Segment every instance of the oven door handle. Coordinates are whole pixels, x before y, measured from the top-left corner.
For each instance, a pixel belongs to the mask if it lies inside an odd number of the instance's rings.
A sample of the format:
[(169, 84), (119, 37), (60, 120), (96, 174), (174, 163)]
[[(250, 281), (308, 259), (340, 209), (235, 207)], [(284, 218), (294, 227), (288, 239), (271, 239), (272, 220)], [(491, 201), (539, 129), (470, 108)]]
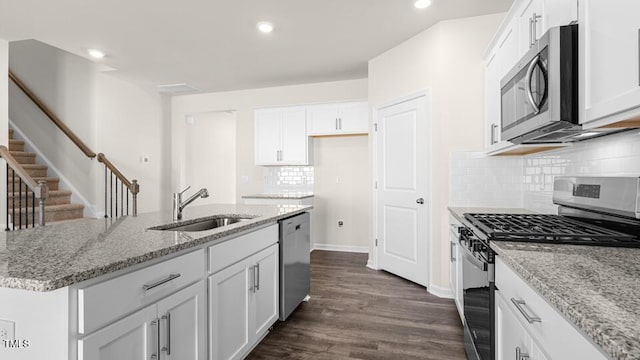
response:
[(476, 258), (470, 250), (463, 245), (461, 243), (460, 247), (464, 252), (463, 256), (463, 260), (469, 261), (470, 263), (479, 269), (485, 272), (488, 271), (488, 264)]
[(526, 73), (525, 86), (527, 97), (530, 103), (534, 109), (534, 114), (540, 113), (540, 108), (533, 97), (533, 93), (531, 87), (531, 83), (533, 72), (536, 66), (540, 60), (540, 56), (538, 54), (530, 63)]

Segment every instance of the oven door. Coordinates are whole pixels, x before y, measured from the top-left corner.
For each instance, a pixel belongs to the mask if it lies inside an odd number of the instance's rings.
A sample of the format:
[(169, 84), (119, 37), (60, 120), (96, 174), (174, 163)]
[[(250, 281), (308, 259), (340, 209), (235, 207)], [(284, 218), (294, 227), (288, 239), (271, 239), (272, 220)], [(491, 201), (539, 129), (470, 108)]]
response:
[(494, 284), (490, 280), (489, 269), (491, 264), (483, 260), (477, 259), (468, 248), (461, 244), (462, 253), (463, 285), (463, 298), (465, 321), (465, 348), (467, 353), (468, 359), (488, 360), (492, 360), (493, 356), (493, 342), (492, 337), (494, 326), (493, 311), (494, 301)]

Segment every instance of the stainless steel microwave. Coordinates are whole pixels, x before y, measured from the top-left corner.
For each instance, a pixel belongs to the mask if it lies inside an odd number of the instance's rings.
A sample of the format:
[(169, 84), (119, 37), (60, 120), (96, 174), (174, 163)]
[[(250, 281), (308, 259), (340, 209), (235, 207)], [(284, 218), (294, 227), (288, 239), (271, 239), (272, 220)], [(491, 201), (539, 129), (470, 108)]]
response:
[(552, 28), (543, 35), (501, 82), (501, 123), (502, 139), (517, 143), (549, 143), (570, 141), (573, 136), (580, 132), (578, 100), (579, 96), (578, 79), (578, 24)]

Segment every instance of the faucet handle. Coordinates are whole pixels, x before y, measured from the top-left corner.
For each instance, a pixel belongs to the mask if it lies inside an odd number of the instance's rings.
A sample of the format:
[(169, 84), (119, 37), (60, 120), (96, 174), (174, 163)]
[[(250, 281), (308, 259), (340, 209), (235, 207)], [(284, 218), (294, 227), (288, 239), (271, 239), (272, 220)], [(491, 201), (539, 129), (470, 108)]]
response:
[(183, 190), (178, 193), (181, 195), (187, 191), (192, 187), (190, 186), (188, 186)]

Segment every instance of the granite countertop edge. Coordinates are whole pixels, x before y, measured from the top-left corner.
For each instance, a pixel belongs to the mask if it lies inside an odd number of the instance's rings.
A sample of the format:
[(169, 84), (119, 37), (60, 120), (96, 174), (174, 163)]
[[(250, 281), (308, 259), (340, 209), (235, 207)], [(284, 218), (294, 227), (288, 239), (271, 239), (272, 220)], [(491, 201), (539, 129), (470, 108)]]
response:
[[(256, 228), (270, 223), (274, 223), (282, 219), (294, 216), (310, 210), (313, 206), (307, 206), (282, 214), (275, 215), (267, 217), (238, 226), (234, 226), (224, 230), (193, 239), (187, 242), (174, 245), (148, 252), (143, 254), (113, 262), (106, 265), (101, 265), (91, 269), (80, 271), (76, 273), (49, 280), (42, 280), (30, 278), (23, 278), (0, 276), (0, 288), (4, 288), (40, 292), (45, 292), (52, 291), (115, 272), (133, 266), (181, 251), (199, 246), (205, 244), (215, 245), (221, 242), (215, 240), (222, 240), (232, 235)], [(201, 219), (190, 219), (180, 223), (185, 225), (199, 221)], [(164, 232), (162, 230), (147, 229), (150, 231)]]
[(257, 194), (243, 195), (242, 198), (245, 199), (290, 199), (294, 200), (314, 197), (314, 193), (305, 193), (301, 194), (291, 193), (265, 193), (261, 194)]
[(490, 246), (505, 262), (509, 266), (529, 285), (533, 287), (537, 292), (559, 312), (573, 323), (578, 328), (585, 332), (594, 342), (615, 359), (627, 359), (629, 355), (629, 349), (623, 345), (616, 342), (616, 340), (599, 330), (598, 324), (594, 324), (588, 315), (581, 312), (575, 307), (568, 302), (561, 296), (557, 294), (548, 286), (524, 267), (515, 259), (509, 256), (508, 250), (501, 248), (499, 242), (493, 242)]

